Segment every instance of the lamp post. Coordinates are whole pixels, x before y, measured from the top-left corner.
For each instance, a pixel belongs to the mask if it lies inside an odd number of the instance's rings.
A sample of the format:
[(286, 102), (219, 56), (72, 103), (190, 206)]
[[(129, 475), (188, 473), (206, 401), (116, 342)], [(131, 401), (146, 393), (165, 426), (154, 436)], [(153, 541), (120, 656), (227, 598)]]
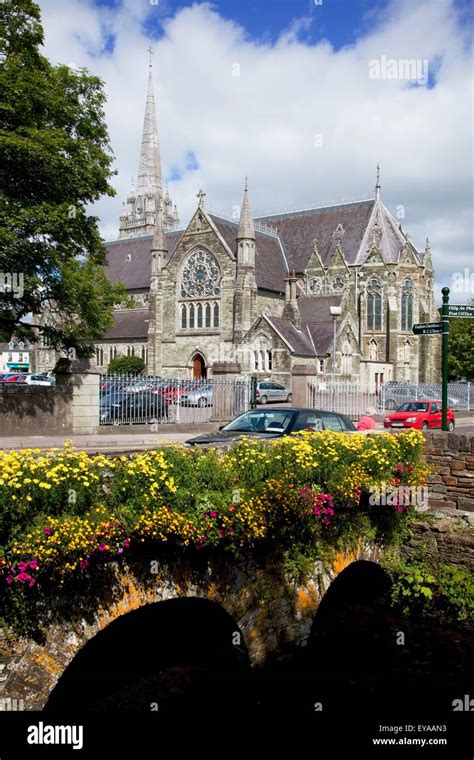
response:
[(335, 385), (336, 363), (336, 331), (337, 319), (342, 315), (342, 310), (340, 306), (330, 306), (330, 313), (333, 319), (333, 351), (332, 374), (332, 411), (335, 411)]

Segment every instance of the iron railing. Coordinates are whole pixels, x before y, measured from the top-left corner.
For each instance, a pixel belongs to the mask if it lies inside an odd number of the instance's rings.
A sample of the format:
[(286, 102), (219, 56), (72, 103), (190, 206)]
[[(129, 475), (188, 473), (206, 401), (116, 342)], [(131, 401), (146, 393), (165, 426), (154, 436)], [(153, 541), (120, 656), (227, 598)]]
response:
[(246, 378), (226, 380), (212, 378), (192, 379), (168, 378), (131, 374), (101, 375), (100, 382), (100, 425), (122, 425), (145, 424), (155, 425), (171, 423), (198, 423), (229, 420), (247, 410), (250, 405), (250, 380)]
[[(415, 384), (407, 382), (387, 382), (375, 390), (365, 388), (357, 382), (347, 381), (326, 382), (322, 381), (310, 381), (309, 386), (310, 404), (312, 408), (330, 410), (345, 414), (353, 420), (358, 419), (366, 410), (371, 409), (382, 415), (389, 411), (396, 409), (407, 401), (418, 400), (441, 400), (441, 384), (432, 383), (420, 384)], [(455, 411), (469, 411), (474, 410), (474, 403), (472, 383), (449, 383), (448, 388), (448, 401), (451, 408)]]

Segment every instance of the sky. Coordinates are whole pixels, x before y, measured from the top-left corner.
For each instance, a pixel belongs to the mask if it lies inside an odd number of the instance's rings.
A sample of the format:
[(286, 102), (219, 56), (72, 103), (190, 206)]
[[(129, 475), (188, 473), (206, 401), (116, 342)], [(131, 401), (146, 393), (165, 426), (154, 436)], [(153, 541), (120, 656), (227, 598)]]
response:
[(474, 295), (473, 221), (473, 169), (472, 21), (467, 0), (217, 0), (213, 3), (160, 0), (39, 0), (45, 31), (45, 53), (52, 62), (85, 67), (103, 79), (107, 100), (105, 111), (117, 174), (112, 181), (118, 195), (98, 201), (91, 210), (100, 217), (100, 228), (105, 240), (117, 239), (119, 213), (137, 171), (151, 44), (163, 172), (184, 226), (197, 206), (196, 192), (204, 189), (207, 208), (233, 217), (240, 205), (246, 175), (253, 213), (330, 204), (334, 202), (373, 197), (377, 162), (380, 168), (383, 201), (420, 250), (429, 236), (437, 277), (437, 301), (443, 284), (454, 289), (452, 302), (464, 302)]

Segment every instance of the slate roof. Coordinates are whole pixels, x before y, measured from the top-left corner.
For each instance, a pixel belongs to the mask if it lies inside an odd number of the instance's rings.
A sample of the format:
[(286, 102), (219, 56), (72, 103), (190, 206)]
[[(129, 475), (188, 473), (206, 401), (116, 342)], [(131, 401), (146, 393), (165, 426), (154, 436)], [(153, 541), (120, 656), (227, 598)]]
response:
[(324, 264), (328, 264), (335, 245), (333, 235), (338, 224), (342, 224), (345, 231), (341, 245), (347, 264), (354, 264), (374, 207), (375, 199), (367, 201), (363, 201), (329, 207), (318, 208), (309, 210), (256, 218), (256, 220), (269, 224), (277, 230), (287, 254), (289, 268), (301, 272), (305, 270), (312, 252), (313, 240), (317, 239), (319, 253)]
[[(287, 266), (284, 250), (277, 236), (255, 230), (256, 250), (256, 269), (255, 274), (257, 286), (263, 289), (279, 292), (284, 292), (284, 281), (287, 271)], [(209, 214), (231, 251), (235, 254), (237, 250), (237, 243), (236, 239), (238, 232), (239, 224), (213, 214)]]
[[(107, 254), (107, 277), (114, 282), (121, 281), (128, 290), (139, 289), (149, 289), (151, 276), (151, 257), (150, 252), (153, 235), (126, 238), (104, 244)], [(183, 231), (166, 232), (165, 238), (168, 251), (167, 260), (171, 256)]]
[(113, 312), (114, 324), (104, 335), (104, 339), (108, 340), (123, 339), (147, 339), (149, 322), (149, 309), (131, 309), (129, 310), (119, 310)]
[(290, 346), (292, 351), (299, 356), (323, 356), (329, 353), (333, 344), (334, 326), (333, 319), (330, 314), (330, 306), (341, 306), (342, 302), (341, 296), (332, 295), (328, 296), (304, 296), (297, 299), (302, 323), (301, 329), (297, 329), (289, 320), (268, 316), (267, 320), (286, 341)]

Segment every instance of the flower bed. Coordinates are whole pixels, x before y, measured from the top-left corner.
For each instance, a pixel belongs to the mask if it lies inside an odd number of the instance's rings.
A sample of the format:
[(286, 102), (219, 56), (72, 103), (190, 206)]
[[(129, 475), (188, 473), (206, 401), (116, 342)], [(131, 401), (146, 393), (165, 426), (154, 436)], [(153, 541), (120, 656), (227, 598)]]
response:
[(144, 543), (164, 546), (181, 551), (229, 551), (235, 554), (268, 550), (319, 556), (361, 536), (386, 542), (395, 540), (408, 522), (412, 507), (369, 506), (363, 495), (396, 484), (408, 489), (422, 485), (428, 471), (421, 458), (423, 435), (415, 430), (398, 435), (384, 434), (371, 437), (328, 432), (316, 433), (307, 432), (265, 443), (246, 439), (227, 451), (170, 446), (129, 457), (89, 456), (68, 446), (45, 455), (36, 450), (0, 453), (0, 569), (2, 583), (8, 587), (25, 589), (89, 572), (96, 563), (118, 558)]

